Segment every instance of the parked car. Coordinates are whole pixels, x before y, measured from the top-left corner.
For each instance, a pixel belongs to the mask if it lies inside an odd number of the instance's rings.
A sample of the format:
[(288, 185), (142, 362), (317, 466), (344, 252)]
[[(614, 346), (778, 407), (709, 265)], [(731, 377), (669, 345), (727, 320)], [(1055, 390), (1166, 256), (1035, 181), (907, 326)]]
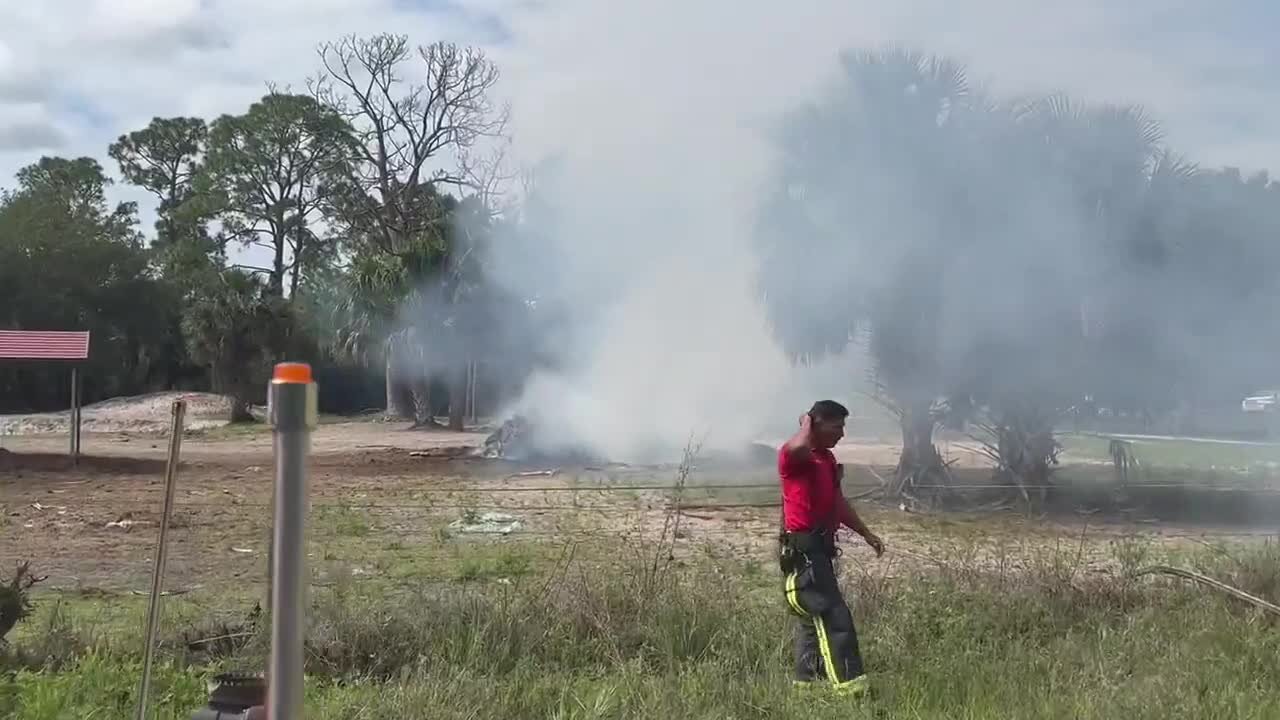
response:
[(1275, 391), (1271, 391), (1246, 397), (1241, 404), (1243, 411), (1247, 413), (1270, 412), (1276, 411), (1280, 397), (1280, 392)]

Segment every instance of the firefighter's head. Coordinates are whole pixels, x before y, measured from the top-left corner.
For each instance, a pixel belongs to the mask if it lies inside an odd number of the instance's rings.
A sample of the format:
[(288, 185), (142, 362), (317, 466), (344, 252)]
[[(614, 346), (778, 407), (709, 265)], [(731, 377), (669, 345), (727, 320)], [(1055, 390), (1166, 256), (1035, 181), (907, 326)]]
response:
[(828, 448), (834, 447), (844, 435), (845, 422), (849, 412), (846, 407), (833, 400), (820, 400), (814, 404), (808, 413), (811, 419), (813, 437), (819, 447)]

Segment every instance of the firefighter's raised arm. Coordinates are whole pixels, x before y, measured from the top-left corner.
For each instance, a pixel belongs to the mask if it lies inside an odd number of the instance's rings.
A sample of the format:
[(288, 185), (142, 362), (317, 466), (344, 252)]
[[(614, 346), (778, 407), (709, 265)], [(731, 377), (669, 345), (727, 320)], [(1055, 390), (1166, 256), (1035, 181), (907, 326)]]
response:
[(804, 413), (799, 420), (799, 430), (784, 444), (784, 450), (788, 460), (792, 462), (802, 462), (811, 460), (814, 446), (814, 437), (813, 418), (810, 413)]

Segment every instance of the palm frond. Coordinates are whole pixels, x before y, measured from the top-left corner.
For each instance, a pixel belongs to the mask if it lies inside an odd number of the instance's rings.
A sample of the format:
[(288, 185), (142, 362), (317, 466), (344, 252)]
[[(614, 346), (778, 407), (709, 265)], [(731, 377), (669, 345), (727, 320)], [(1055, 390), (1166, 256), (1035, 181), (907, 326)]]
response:
[(1199, 176), (1202, 172), (1199, 165), (1168, 149), (1163, 149), (1157, 154), (1152, 166), (1151, 177), (1153, 184), (1168, 182), (1178, 182), (1193, 179)]

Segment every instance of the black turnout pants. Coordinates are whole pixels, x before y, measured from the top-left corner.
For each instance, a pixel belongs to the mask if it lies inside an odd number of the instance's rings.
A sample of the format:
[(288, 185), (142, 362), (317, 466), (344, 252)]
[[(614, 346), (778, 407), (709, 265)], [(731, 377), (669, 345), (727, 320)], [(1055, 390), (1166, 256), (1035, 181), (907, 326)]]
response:
[(796, 680), (804, 682), (812, 681), (823, 675), (838, 687), (863, 675), (864, 669), (852, 616), (837, 583), (832, 562), (834, 547), (804, 534), (784, 536), (783, 569), (785, 576), (785, 593), (789, 609), (797, 618), (795, 637)]

